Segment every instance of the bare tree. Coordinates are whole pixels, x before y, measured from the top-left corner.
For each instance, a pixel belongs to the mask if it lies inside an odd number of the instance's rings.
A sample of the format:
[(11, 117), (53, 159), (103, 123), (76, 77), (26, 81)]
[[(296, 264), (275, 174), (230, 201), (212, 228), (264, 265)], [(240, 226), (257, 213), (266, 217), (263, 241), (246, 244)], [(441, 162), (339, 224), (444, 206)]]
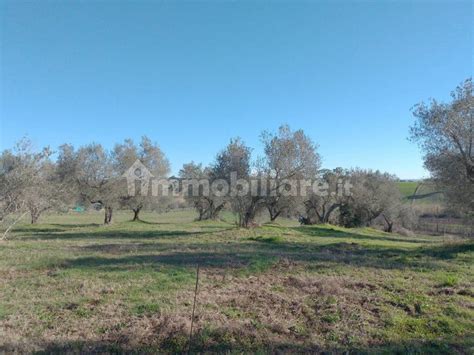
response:
[(48, 160), (44, 160), (38, 164), (36, 173), (31, 176), (31, 182), (24, 190), (24, 200), (30, 214), (32, 224), (36, 224), (40, 216), (45, 212), (54, 208), (59, 208), (65, 200), (64, 195), (67, 190), (67, 185), (60, 182), (56, 175), (55, 164)]
[[(5, 232), (3, 234), (2, 239), (5, 239), (9, 230), (27, 213), (32, 211), (33, 206), (45, 205), (49, 206), (50, 202), (46, 197), (47, 193), (44, 191), (49, 191), (49, 185), (42, 184), (42, 179), (45, 174), (44, 166), (49, 166), (48, 159), (51, 153), (48, 147), (39, 152), (34, 152), (31, 143), (28, 139), (22, 139), (15, 147), (13, 151), (7, 150), (3, 152), (0, 157), (0, 222), (7, 225)], [(36, 221), (37, 216), (40, 212), (32, 214), (32, 222)], [(10, 221), (6, 221), (7, 217), (16, 214), (16, 218)]]
[(27, 179), (25, 175), (22, 175), (20, 159), (7, 149), (0, 155), (0, 221), (2, 221), (9, 215), (17, 211), (24, 205), (24, 201), (22, 198), (22, 190), (27, 183)]
[(422, 150), (425, 154), (425, 166), (431, 173), (434, 179), (443, 190), (450, 203), (465, 212), (474, 212), (474, 103), (472, 92), (472, 79), (468, 78), (451, 93), (452, 101), (448, 103), (441, 103), (433, 99), (428, 105), (423, 102), (414, 106), (413, 111), (416, 122), (411, 129), (411, 139), (419, 143)]

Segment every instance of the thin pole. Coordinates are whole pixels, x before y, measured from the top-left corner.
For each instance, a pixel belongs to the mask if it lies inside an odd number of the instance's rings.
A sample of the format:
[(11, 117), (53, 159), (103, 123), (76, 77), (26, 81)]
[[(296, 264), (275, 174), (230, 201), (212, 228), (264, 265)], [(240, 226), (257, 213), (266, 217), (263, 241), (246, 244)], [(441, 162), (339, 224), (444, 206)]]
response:
[(189, 340), (189, 344), (188, 353), (190, 353), (191, 349), (191, 344), (193, 332), (193, 327), (195, 314), (195, 310), (197, 297), (198, 286), (199, 280), (199, 264), (197, 265), (196, 276), (196, 281), (195, 286), (194, 299), (193, 306), (191, 323)]

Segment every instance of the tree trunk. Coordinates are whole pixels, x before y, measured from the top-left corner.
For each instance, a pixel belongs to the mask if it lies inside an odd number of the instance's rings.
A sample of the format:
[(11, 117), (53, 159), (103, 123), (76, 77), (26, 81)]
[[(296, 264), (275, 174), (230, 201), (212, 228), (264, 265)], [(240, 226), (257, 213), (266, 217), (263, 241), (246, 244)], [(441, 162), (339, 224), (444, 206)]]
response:
[(394, 222), (390, 223), (387, 231), (390, 233), (394, 232), (393, 231), (393, 223)]
[(198, 216), (197, 221), (201, 221), (205, 219), (206, 219), (205, 216), (207, 212), (207, 210), (204, 205), (203, 200), (196, 200), (198, 201), (194, 201), (194, 207), (197, 212), (198, 212)]
[(271, 222), (274, 222), (278, 217), (281, 213), (281, 210), (277, 210), (277, 208), (275, 206), (271, 205), (270, 204), (267, 208), (269, 212)]
[(308, 217), (300, 216), (299, 219), (300, 224), (303, 225), (310, 225), (311, 223), (310, 218)]
[(31, 214), (31, 224), (37, 224), (39, 216), (36, 214)]
[(220, 212), (223, 209), (224, 205), (225, 204), (222, 204), (216, 207), (215, 208), (213, 204), (209, 211), (209, 218), (212, 220), (217, 220)]
[(384, 214), (383, 217), (387, 225), (385, 229), (385, 232), (392, 233), (393, 231), (393, 226), (394, 222), (389, 220)]
[(331, 205), (329, 209), (326, 211), (324, 207), (323, 211), (322, 218), (322, 223), (329, 223), (330, 217), (334, 211), (338, 209), (341, 205), (339, 204), (333, 204), (335, 205)]
[(199, 215), (197, 220), (200, 221), (202, 221), (203, 220), (204, 212), (202, 209), (198, 209), (198, 213)]
[(134, 213), (134, 216), (132, 221), (138, 221), (140, 220), (139, 215), (139, 214), (141, 210), (141, 208), (135, 208), (137, 209), (132, 209)]
[(253, 206), (251, 206), (245, 213), (243, 221), (243, 227), (247, 228), (249, 227), (252, 222), (253, 224), (254, 219)]
[(105, 210), (104, 223), (105, 224), (110, 224), (112, 220), (112, 214), (113, 210), (112, 207), (105, 207), (104, 210)]
[(275, 213), (271, 213), (270, 216), (271, 222), (273, 222), (278, 218), (281, 213), (281, 211), (279, 211)]
[(31, 224), (37, 224), (39, 218), (41, 214), (44, 210), (36, 208), (31, 208), (29, 209), (31, 218)]
[(255, 217), (257, 213), (257, 209), (260, 202), (260, 198), (256, 197), (252, 197), (250, 204), (246, 209), (245, 213), (241, 214), (240, 223), (240, 227), (248, 228), (250, 225), (254, 223)]

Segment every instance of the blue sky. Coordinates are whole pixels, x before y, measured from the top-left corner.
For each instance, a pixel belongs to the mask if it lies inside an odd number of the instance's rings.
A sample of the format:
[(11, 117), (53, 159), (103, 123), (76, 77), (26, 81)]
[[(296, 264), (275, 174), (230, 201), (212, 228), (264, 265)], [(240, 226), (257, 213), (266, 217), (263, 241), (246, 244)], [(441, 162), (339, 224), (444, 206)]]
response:
[(38, 147), (49, 145), (54, 148), (65, 142), (80, 145), (95, 141), (109, 147), (129, 136), (137, 140), (144, 134), (158, 142), (170, 160), (175, 173), (184, 162), (192, 160), (209, 163), (231, 137), (240, 136), (260, 154), (259, 134), (263, 129), (276, 130), (281, 123), (288, 123), (293, 128), (302, 128), (319, 145), (324, 167), (333, 168), (338, 166), (372, 168), (392, 172), (403, 178), (417, 178), (426, 176), (417, 146), (407, 141), (408, 128), (413, 121), (409, 110), (414, 104), (430, 97), (447, 100), (450, 92), (460, 82), (472, 74), (472, 6), (470, 2), (392, 1), (334, 1), (275, 2), (271, 1), (84, 1), (80, 2), (64, 1), (1, 1), (0, 149), (9, 148), (24, 135), (28, 135)]

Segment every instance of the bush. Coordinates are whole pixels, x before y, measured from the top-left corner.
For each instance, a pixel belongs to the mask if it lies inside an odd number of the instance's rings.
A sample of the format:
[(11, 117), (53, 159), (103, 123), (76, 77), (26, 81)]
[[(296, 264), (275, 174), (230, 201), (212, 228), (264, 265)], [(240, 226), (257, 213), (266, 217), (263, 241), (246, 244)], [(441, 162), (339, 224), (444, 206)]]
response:
[(362, 212), (353, 205), (347, 204), (341, 206), (339, 210), (339, 225), (347, 228), (360, 227), (365, 225), (367, 221)]

